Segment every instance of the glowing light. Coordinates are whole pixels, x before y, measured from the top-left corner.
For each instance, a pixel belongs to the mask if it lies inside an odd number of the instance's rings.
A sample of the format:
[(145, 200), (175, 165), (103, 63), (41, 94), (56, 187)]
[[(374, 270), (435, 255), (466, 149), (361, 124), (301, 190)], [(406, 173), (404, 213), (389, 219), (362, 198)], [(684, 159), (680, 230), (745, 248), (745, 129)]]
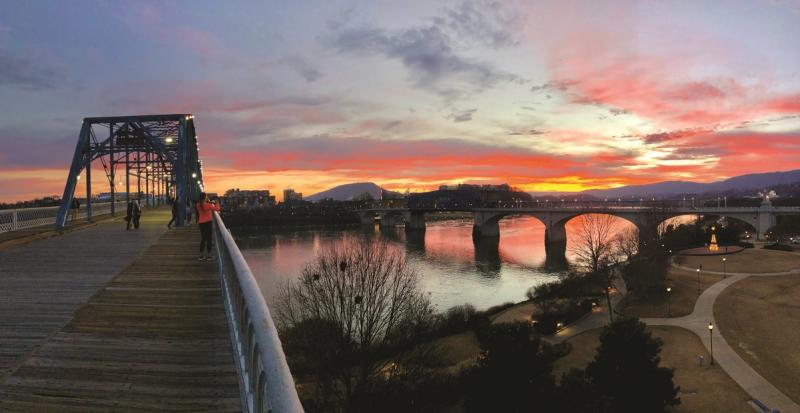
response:
[(196, 178), (197, 176), (197, 174), (196, 173), (192, 173), (192, 178)]
[(165, 140), (166, 143), (171, 143), (173, 142), (173, 138), (171, 137), (167, 137)]
[(79, 180), (81, 179), (81, 176), (79, 175), (77, 175), (76, 179)]

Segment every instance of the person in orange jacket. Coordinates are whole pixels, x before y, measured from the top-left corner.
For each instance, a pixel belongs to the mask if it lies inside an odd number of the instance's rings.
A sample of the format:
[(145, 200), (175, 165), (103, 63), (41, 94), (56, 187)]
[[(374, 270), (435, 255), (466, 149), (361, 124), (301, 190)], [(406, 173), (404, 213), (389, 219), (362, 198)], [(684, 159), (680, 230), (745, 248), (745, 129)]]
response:
[(200, 261), (213, 261), (213, 256), (211, 255), (212, 239), (212, 219), (213, 211), (220, 211), (219, 207), (214, 201), (209, 201), (205, 192), (200, 192), (200, 200), (196, 203), (196, 207), (199, 226), (201, 234), (201, 239), (200, 248), (201, 254)]

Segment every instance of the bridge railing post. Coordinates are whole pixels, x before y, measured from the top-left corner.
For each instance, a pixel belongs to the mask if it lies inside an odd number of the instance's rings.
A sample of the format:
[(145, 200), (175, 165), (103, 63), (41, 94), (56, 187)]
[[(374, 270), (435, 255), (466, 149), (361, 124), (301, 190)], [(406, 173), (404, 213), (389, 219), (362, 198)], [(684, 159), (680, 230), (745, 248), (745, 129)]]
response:
[(17, 210), (13, 210), (12, 213), (11, 231), (14, 231), (18, 229), (18, 221)]

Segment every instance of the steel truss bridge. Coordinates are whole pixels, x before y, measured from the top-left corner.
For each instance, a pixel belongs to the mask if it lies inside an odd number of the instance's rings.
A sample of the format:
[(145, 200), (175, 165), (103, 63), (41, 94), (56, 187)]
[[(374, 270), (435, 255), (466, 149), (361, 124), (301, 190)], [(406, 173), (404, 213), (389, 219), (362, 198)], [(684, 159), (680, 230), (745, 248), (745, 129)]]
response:
[[(197, 198), (203, 187), (203, 172), (199, 154), (193, 114), (161, 114), (155, 115), (104, 117), (90, 117), (83, 120), (55, 224), (60, 229), (65, 226), (70, 206), (76, 189), (81, 180), (86, 184), (86, 217), (91, 222), (93, 213), (92, 186), (92, 164), (99, 161), (102, 166), (104, 175), (103, 181), (108, 183), (111, 200), (117, 200), (119, 194), (124, 192), (124, 200), (128, 202), (143, 196), (138, 202), (144, 202), (147, 206), (164, 203), (173, 198), (179, 203), (177, 225), (182, 226), (186, 218), (186, 205)], [(132, 177), (136, 183), (135, 198), (132, 194)], [(116, 213), (115, 202), (111, 202), (111, 215)]]

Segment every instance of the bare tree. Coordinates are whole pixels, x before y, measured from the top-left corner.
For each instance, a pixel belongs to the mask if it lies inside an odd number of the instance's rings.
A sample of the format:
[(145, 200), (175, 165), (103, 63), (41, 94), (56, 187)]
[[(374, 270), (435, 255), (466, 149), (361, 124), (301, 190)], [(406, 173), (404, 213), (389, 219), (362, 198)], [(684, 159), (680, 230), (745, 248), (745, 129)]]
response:
[(608, 265), (612, 257), (613, 252), (613, 232), (615, 225), (615, 217), (604, 214), (585, 214), (580, 221), (580, 226), (576, 234), (577, 238), (573, 244), (572, 251), (576, 258), (576, 262), (588, 272), (593, 274), (597, 273), (604, 267)]
[(640, 237), (639, 230), (635, 228), (629, 228), (617, 234), (613, 238), (613, 256), (621, 261), (628, 262), (637, 254), (640, 242)]
[[(338, 370), (349, 401), (352, 392), (373, 378), (380, 377), (387, 364), (387, 356), (414, 342), (423, 333), (433, 320), (433, 308), (427, 297), (418, 290), (418, 275), (400, 252), (390, 249), (387, 244), (362, 240), (337, 245), (325, 250), (307, 265), (298, 281), (285, 286), (279, 295), (277, 308), (278, 322), (282, 332), (288, 332), (309, 320), (322, 320), (334, 327), (333, 341), (340, 340), (341, 352), (351, 358), (351, 364)], [(320, 350), (338, 343), (316, 340)]]
[(615, 226), (615, 217), (604, 214), (587, 214), (582, 216), (579, 229), (576, 234), (577, 240), (573, 243), (572, 252), (576, 257), (576, 261), (591, 277), (603, 277), (606, 287), (604, 292), (607, 300), (610, 320), (613, 321), (613, 310), (610, 295), (610, 290), (613, 286), (613, 270), (610, 265), (614, 255), (613, 240), (613, 233)]

